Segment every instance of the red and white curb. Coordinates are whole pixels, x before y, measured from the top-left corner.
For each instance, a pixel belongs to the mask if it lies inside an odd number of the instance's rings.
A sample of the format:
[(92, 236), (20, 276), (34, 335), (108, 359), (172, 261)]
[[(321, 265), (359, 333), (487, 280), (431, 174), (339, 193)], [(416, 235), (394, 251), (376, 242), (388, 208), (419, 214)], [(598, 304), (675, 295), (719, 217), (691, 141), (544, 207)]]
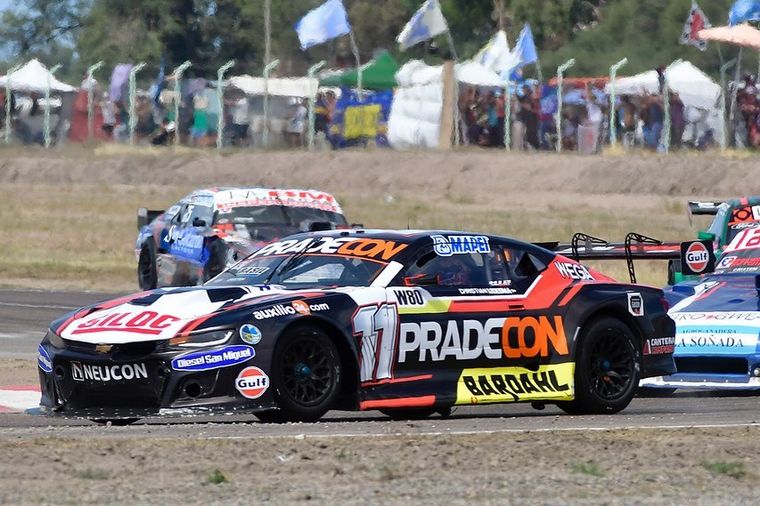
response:
[(0, 387), (0, 413), (24, 412), (25, 410), (38, 407), (40, 400), (40, 390), (38, 386), (30, 385), (25, 386), (6, 386)]

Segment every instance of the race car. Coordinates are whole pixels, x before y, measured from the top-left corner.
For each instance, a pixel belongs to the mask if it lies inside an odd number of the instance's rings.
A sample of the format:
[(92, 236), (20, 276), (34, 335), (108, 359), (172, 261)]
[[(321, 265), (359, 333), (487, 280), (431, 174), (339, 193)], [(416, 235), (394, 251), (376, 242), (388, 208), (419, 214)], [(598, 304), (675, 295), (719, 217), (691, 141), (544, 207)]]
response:
[(317, 421), (327, 410), (379, 410), (394, 418), (416, 418), (450, 411), (454, 406), (531, 401), (538, 409), (551, 402), (569, 413), (615, 413), (630, 403), (640, 378), (674, 373), (673, 352), (657, 344), (674, 338), (675, 328), (659, 288), (620, 283), (540, 246), (497, 236), (447, 231), (390, 231), (353, 229), (299, 234), (268, 244), (200, 287), (160, 288), (81, 308), (53, 322), (38, 349), (43, 410), (49, 414), (128, 422), (143, 416), (246, 412), (266, 421)]
[[(705, 230), (698, 232), (698, 240), (705, 240), (712, 241), (715, 254), (719, 255), (726, 246), (731, 243), (738, 233), (747, 228), (753, 228), (760, 220), (760, 196), (751, 196), (722, 201), (696, 201), (688, 202), (689, 215), (714, 215), (711, 225)], [(669, 262), (668, 269), (668, 284), (673, 284), (686, 280), (680, 268), (680, 262), (676, 261)]]
[(198, 285), (217, 275), (227, 266), (269, 242), (299, 232), (340, 228), (347, 228), (348, 224), (336, 199), (330, 194), (316, 190), (223, 187), (194, 191), (165, 211), (138, 209), (138, 234), (135, 249), (139, 287), (144, 290), (165, 286)]
[(641, 380), (641, 385), (654, 393), (667, 394), (679, 388), (695, 388), (711, 390), (760, 390), (760, 225), (756, 222), (752, 228), (742, 228), (726, 247), (716, 263), (711, 257), (711, 241), (695, 242), (684, 248), (683, 266), (688, 277), (693, 277), (693, 270), (707, 273), (665, 289), (665, 294), (672, 306), (669, 313), (676, 323), (676, 335), (674, 355), (678, 373)]

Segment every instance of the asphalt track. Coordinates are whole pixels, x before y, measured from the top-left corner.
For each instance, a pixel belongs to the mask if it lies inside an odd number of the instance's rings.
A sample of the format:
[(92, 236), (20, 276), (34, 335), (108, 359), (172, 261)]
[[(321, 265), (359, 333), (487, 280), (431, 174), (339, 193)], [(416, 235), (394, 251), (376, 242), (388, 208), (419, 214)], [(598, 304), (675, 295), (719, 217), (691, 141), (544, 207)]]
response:
[[(627, 428), (708, 427), (760, 425), (760, 399), (754, 394), (710, 395), (694, 392), (682, 391), (669, 398), (636, 398), (626, 410), (616, 415), (594, 416), (567, 416), (551, 405), (538, 412), (528, 404), (482, 406), (458, 408), (447, 418), (436, 416), (420, 421), (390, 421), (377, 412), (331, 412), (317, 424), (261, 424), (252, 416), (222, 416), (211, 418), (180, 418), (142, 421), (127, 427), (99, 427), (86, 420), (62, 419), (23, 413), (0, 413), (0, 437), (41, 437), (53, 435), (75, 437), (168, 437), (241, 438), (290, 436), (295, 437), (376, 436), (403, 434), (460, 434), (508, 431), (603, 430)], [(0, 290), (0, 358), (22, 358), (32, 360), (36, 357), (36, 348), (49, 322), (64, 313), (83, 305), (115, 296), (91, 292), (53, 292), (22, 290)]]

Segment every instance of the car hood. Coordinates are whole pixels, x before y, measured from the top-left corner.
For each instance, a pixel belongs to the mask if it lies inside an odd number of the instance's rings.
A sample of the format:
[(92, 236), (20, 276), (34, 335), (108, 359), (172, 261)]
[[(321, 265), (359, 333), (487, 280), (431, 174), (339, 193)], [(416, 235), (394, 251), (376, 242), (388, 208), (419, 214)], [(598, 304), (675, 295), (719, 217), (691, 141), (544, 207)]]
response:
[[(197, 328), (204, 322), (224, 311), (261, 305), (265, 306), (287, 301), (304, 299), (325, 294), (324, 290), (289, 290), (275, 286), (250, 286), (218, 287), (214, 286), (155, 290), (108, 301), (85, 308), (70, 315), (53, 328), (63, 339), (96, 344), (115, 344), (169, 339), (179, 334), (188, 333)], [(300, 309), (296, 301), (287, 307)]]
[(706, 277), (699, 283), (691, 285), (693, 293), (676, 304), (668, 313), (676, 323), (676, 356), (701, 355), (738, 355), (755, 353), (758, 348), (758, 336), (760, 332), (760, 302), (754, 276), (727, 276)]

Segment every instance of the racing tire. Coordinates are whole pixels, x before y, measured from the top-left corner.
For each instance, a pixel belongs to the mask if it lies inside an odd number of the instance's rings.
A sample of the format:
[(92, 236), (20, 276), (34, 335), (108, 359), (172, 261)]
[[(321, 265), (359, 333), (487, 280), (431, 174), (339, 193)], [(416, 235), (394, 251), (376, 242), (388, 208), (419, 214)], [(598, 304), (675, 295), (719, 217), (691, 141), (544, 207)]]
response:
[(108, 425), (109, 423), (113, 426), (126, 426), (137, 422), (140, 418), (124, 418), (120, 419), (91, 419), (89, 420), (100, 425)]
[(148, 239), (142, 246), (139, 257), (137, 270), (139, 287), (143, 290), (151, 290), (157, 288), (157, 271), (156, 248), (153, 239)]
[(677, 278), (681, 271), (680, 261), (670, 260), (668, 261), (667, 280), (667, 285), (673, 285), (678, 282)]
[(263, 412), (255, 415), (264, 422), (316, 422), (332, 407), (340, 391), (341, 373), (341, 363), (338, 351), (334, 343), (322, 330), (309, 326), (300, 326), (282, 336), (275, 347), (272, 364), (271, 378), (274, 400), (280, 410)]
[(558, 407), (569, 414), (613, 414), (627, 407), (636, 393), (640, 377), (641, 352), (633, 332), (626, 324), (616, 318), (604, 317), (589, 322), (582, 331), (576, 358), (575, 383), (575, 400), (557, 403)]
[(227, 247), (219, 240), (214, 240), (209, 247), (209, 259), (206, 263), (203, 270), (203, 278), (202, 282), (204, 283), (221, 273), (226, 267), (226, 261)]
[(655, 398), (659, 398), (668, 397), (672, 395), (678, 389), (674, 388), (659, 388), (643, 387), (639, 387), (636, 394), (640, 397)]

